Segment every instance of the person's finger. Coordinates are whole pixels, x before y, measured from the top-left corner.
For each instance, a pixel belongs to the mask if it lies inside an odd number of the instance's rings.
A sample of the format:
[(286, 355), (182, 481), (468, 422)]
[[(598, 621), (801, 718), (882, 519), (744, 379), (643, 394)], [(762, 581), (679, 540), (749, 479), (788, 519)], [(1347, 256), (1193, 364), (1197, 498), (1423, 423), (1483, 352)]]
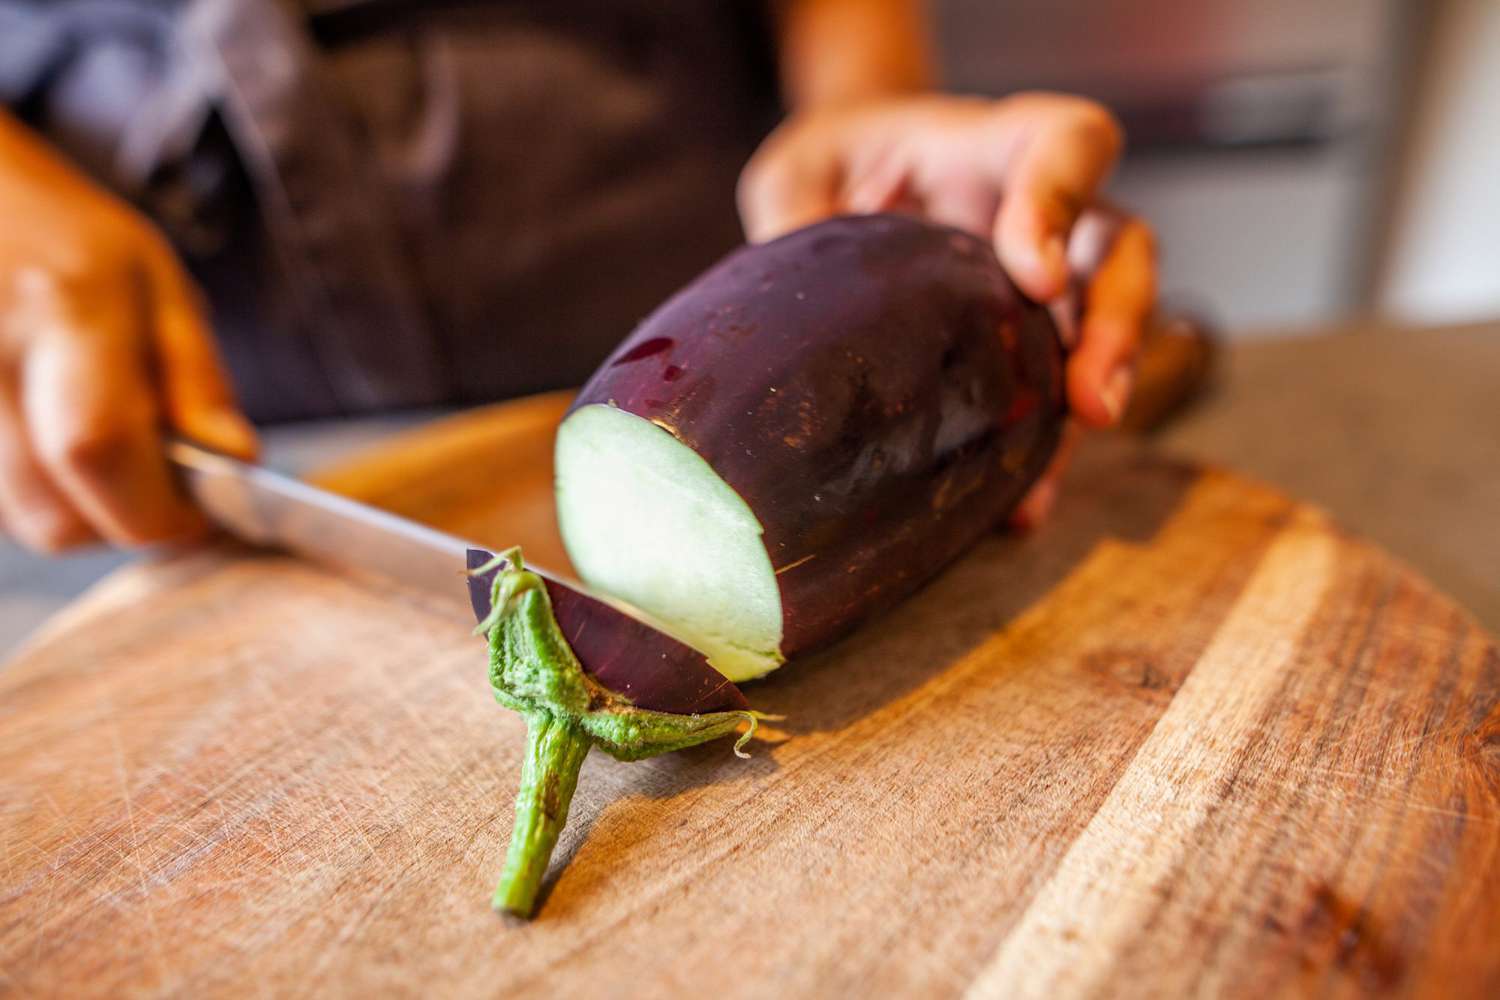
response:
[(34, 551), (51, 554), (94, 540), (98, 537), (49, 479), (31, 450), (17, 398), (9, 379), (0, 380), (0, 522), (15, 541)]
[(1063, 476), (1068, 465), (1080, 434), (1080, 428), (1076, 422), (1069, 420), (1065, 425), (1058, 447), (1047, 467), (1011, 515), (1010, 524), (1018, 530), (1027, 531), (1035, 529), (1049, 516), (1055, 505)]
[(1132, 220), (1122, 228), (1087, 288), (1080, 344), (1068, 359), (1067, 386), (1071, 411), (1083, 421), (1094, 426), (1114, 426), (1123, 415), (1133, 384), (1134, 362), (1147, 319), (1154, 304), (1156, 280), (1154, 238), (1149, 228), (1140, 220)]
[(1066, 290), (1068, 275), (1066, 246), (1069, 232), (1082, 211), (1095, 197), (1113, 167), (1122, 144), (1121, 128), (1105, 108), (1086, 100), (1030, 94), (1009, 113), (1015, 120), (1005, 121), (1006, 128), (1019, 128), (1028, 133), (999, 178), (1004, 190), (993, 232), (997, 256), (1025, 293), (1040, 301), (1049, 301)]
[(924, 212), (933, 221), (966, 231), (982, 238), (987, 237), (992, 230), (1000, 199), (994, 186), (979, 179), (966, 177), (954, 179), (938, 185), (925, 195)]
[(743, 227), (750, 242), (763, 242), (837, 213), (839, 208), (840, 171), (835, 157), (822, 147), (796, 143), (794, 135), (785, 134), (768, 140), (749, 162), (741, 174), (737, 190), (737, 201)]
[(838, 210), (858, 214), (870, 214), (894, 210), (912, 199), (908, 186), (908, 167), (897, 150), (888, 148), (878, 151), (874, 156), (858, 157), (843, 168), (841, 182), (842, 191), (838, 199)]
[(234, 393), (195, 287), (176, 261), (164, 255), (151, 264), (151, 319), (148, 330), (154, 341), (158, 377), (166, 423), (172, 429), (201, 445), (251, 461), (259, 454), (257, 434), (237, 406)]
[(1077, 219), (1068, 239), (1067, 258), (1071, 274), (1081, 287), (1103, 266), (1121, 232), (1134, 218), (1113, 204), (1100, 200), (1089, 206)]
[(31, 446), (55, 486), (102, 537), (116, 545), (137, 545), (201, 531), (202, 519), (178, 491), (164, 456), (158, 411), (137, 341), (120, 330), (73, 328), (42, 335), (27, 353), (23, 364), (21, 402)]
[(1081, 328), (1088, 284), (1107, 258), (1119, 234), (1132, 217), (1110, 203), (1099, 201), (1089, 207), (1076, 221), (1068, 240), (1067, 253), (1070, 277), (1066, 291), (1049, 302), (1048, 307), (1057, 324), (1064, 347), (1070, 352), (1076, 348), (1081, 337)]

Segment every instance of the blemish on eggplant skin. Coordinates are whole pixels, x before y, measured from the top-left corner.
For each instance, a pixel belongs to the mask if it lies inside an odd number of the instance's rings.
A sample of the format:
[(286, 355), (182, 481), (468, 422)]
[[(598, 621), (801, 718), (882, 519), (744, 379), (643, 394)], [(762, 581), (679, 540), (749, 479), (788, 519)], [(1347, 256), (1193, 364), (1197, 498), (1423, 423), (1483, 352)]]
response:
[(675, 426), (666, 420), (661, 418), (653, 418), (650, 422), (668, 433), (678, 440), (681, 440), (681, 436)]
[(1016, 352), (1018, 341), (1018, 335), (1016, 325), (1013, 321), (1008, 321), (1001, 324), (999, 328), (999, 334), (1004, 348), (1009, 352)]
[(774, 574), (778, 576), (795, 569), (803, 565), (816, 558), (816, 554), (808, 554), (793, 562), (775, 570)]
[(1040, 403), (1040, 399), (1037, 393), (1025, 390), (1020, 390), (1013, 397), (1011, 403), (1002, 419), (1003, 423), (1008, 426), (1018, 423), (1037, 409)]
[(1014, 475), (1024, 468), (1029, 454), (1027, 448), (1017, 444), (1003, 451), (1001, 457), (1001, 466), (1009, 473)]
[(666, 337), (654, 337), (646, 340), (635, 346), (611, 363), (611, 367), (631, 363), (669, 350), (674, 344), (674, 339)]

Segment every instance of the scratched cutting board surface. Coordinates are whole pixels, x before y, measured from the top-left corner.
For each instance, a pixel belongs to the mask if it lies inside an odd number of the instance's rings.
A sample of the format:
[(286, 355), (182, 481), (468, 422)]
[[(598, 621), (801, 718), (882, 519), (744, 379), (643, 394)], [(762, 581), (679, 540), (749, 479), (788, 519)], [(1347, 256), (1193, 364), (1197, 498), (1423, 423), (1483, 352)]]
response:
[[(1081, 454), (1054, 522), (1030, 538), (994, 536), (917, 597), (839, 646), (746, 689), (754, 705), (788, 717), (741, 762), (723, 742), (633, 765), (589, 758), (539, 918), (528, 926), (497, 917), (486, 905), (509, 831), (524, 726), (490, 700), (481, 645), (451, 606), (226, 544), (118, 572), (51, 623), (0, 674), (0, 991), (26, 995), (721, 995), (1255, 995), (1393, 992), (1475, 996), (1500, 994), (1500, 656), (1471, 618), (1404, 567), (1307, 507), (1230, 474), (1172, 464), (1129, 442), (1097, 439)], [(341, 490), (497, 545), (525, 540), (536, 558), (559, 561), (548, 499), (550, 435), (563, 401), (546, 397), (482, 411), (416, 432), (323, 479)]]

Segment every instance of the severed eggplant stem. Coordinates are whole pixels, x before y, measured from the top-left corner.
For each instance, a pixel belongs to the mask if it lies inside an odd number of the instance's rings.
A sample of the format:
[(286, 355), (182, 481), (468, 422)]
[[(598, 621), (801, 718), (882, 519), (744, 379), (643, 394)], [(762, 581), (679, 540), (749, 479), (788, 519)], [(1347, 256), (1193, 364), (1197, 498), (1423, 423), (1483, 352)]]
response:
[(578, 725), (540, 712), (528, 716), (527, 746), (516, 803), (516, 817), (504, 867), (492, 900), (495, 909), (527, 917), (532, 911), (550, 857), (566, 820), (582, 764), (593, 743)]
[(591, 747), (596, 746), (620, 760), (636, 760), (695, 745), (735, 732), (743, 722), (750, 726), (734, 747), (738, 755), (765, 715), (748, 710), (688, 715), (659, 712), (636, 707), (628, 698), (599, 684), (582, 669), (558, 626), (542, 579), (525, 569), (519, 550), (513, 549), (472, 573), (483, 574), (504, 560), (506, 567), (493, 581), (491, 614), (475, 631), (488, 637), (490, 652), (489, 680), (496, 700), (527, 718), (528, 740), (516, 805), (516, 818), (504, 868), (493, 897), (494, 908), (523, 917), (531, 915), (551, 854), (564, 827), (581, 766)]

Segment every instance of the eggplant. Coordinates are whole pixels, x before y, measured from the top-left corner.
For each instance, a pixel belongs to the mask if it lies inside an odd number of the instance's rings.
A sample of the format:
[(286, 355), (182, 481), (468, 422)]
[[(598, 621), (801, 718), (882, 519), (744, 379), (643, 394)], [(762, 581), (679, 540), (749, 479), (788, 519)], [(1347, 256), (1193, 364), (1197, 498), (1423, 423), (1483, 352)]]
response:
[[(799, 654), (832, 641), (919, 587), (1009, 514), (1055, 452), (1065, 413), (1062, 349), (1049, 313), (1015, 289), (985, 240), (896, 214), (837, 218), (731, 254), (649, 316), (613, 353), (580, 392), (559, 428), (555, 450), (558, 521), (571, 561), (590, 587), (643, 610), (732, 683), (761, 676)], [(490, 638), (490, 683), (498, 701), (527, 715), (529, 734), (515, 829), (494, 905), (515, 914), (529, 915), (586, 752), (595, 745), (621, 759), (637, 759), (715, 739), (749, 722), (736, 753), (764, 717), (727, 694), (711, 710), (684, 714), (635, 701), (629, 691), (661, 690), (660, 664), (632, 664), (625, 649), (611, 652), (609, 679), (584, 671), (570, 643), (587, 637), (587, 610), (561, 608), (571, 627), (561, 628), (546, 585), (513, 551), (472, 569), (490, 586), (490, 612), (477, 630)]]
[(974, 236), (900, 215), (837, 218), (732, 254), (665, 304), (623, 342), (580, 392), (559, 429), (556, 448), (557, 508), (564, 544), (583, 581), (663, 619), (732, 681), (760, 676), (796, 655), (835, 639), (920, 586), (1008, 513), (1043, 469), (1058, 443), (1064, 413), (1063, 356), (1050, 313), (1025, 298), (1002, 271), (988, 243)]

